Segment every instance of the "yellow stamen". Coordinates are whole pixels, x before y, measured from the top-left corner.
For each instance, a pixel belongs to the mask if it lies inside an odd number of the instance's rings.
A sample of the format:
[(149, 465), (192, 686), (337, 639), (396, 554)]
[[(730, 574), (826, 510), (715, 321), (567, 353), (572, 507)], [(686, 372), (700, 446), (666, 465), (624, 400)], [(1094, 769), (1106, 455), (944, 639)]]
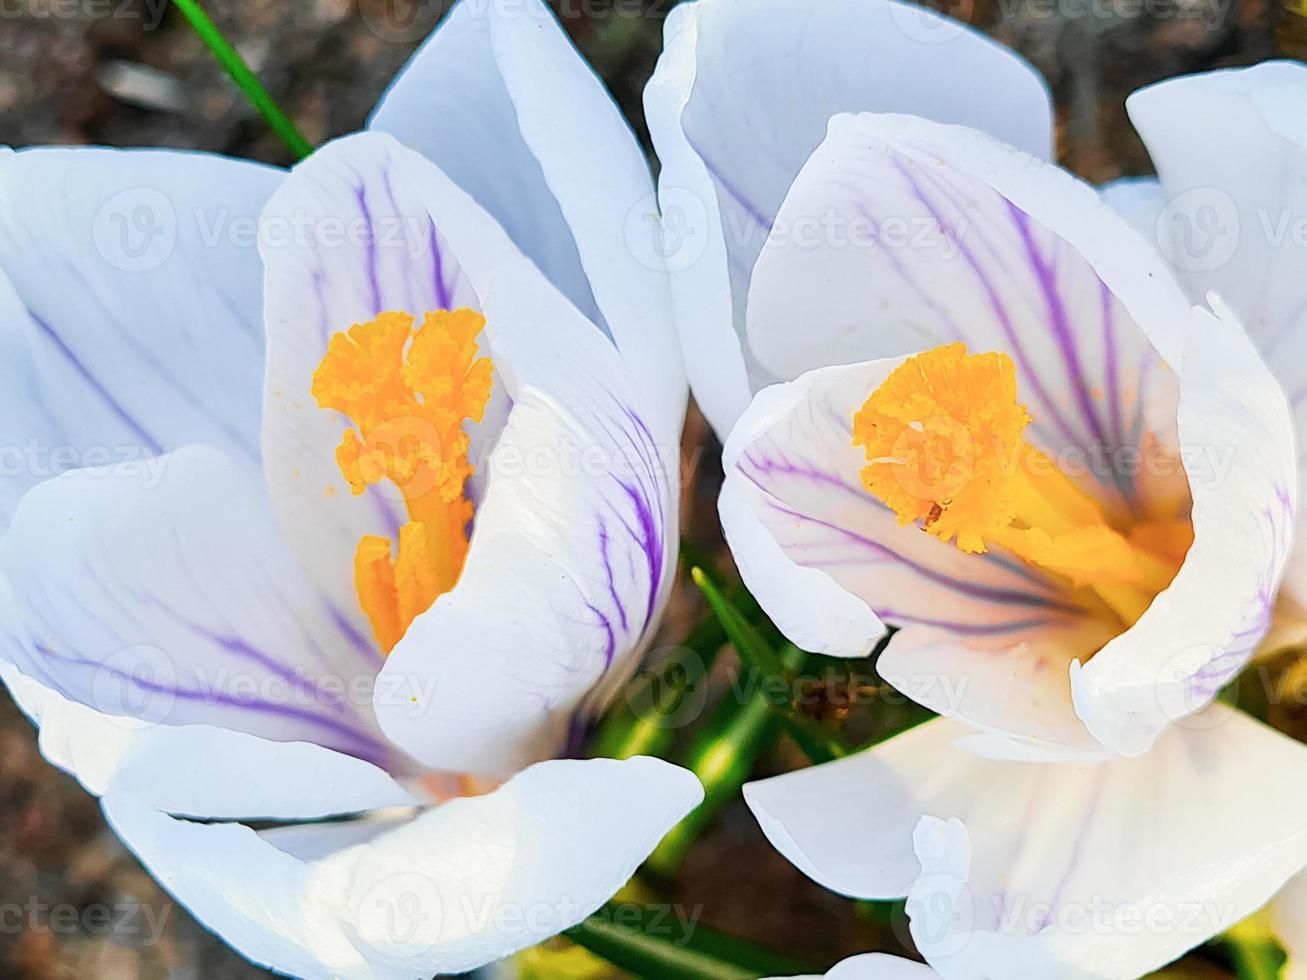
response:
[(1138, 525), (1125, 533), (1110, 524), (1102, 509), (1043, 453), (1026, 443), (1023, 432), (1032, 419), (1017, 398), (1017, 377), (1012, 359), (1003, 353), (968, 354), (965, 345), (957, 342), (908, 358), (876, 389), (854, 417), (853, 443), (864, 448), (868, 462), (861, 474), (864, 487), (891, 508), (903, 525), (920, 520), (927, 533), (975, 554), (997, 545), (1079, 587), (1089, 587), (1126, 625), (1132, 624), (1173, 577), (1193, 535), (1187, 520)]
[(492, 360), (478, 356), (477, 338), (485, 319), (473, 310), (427, 312), (416, 331), (412, 315), (388, 311), (331, 337), (326, 355), (313, 376), (312, 393), (320, 406), (346, 415), (357, 427), (346, 430), (336, 453), (337, 463), (355, 495), (386, 479), (402, 493), (410, 520), (400, 531), (394, 559), (391, 540), (369, 535), (360, 540), (355, 557), (355, 579), (360, 605), (370, 621), (378, 643), (388, 654), (416, 618), (457, 582), (466, 556), (472, 507), (463, 490), (474, 470), (468, 459), (469, 439), (463, 428), (465, 421), (481, 422), (492, 385)]

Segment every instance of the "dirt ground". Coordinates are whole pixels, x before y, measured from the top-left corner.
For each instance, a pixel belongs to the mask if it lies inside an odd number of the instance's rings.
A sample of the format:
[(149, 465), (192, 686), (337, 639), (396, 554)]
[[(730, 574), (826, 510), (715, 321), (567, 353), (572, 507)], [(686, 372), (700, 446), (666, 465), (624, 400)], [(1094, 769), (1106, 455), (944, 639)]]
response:
[[(69, 778), (41, 761), (30, 724), (0, 696), (0, 976), (40, 978), (240, 978), (266, 974), (247, 965), (175, 907), (106, 830), (96, 803)], [(233, 88), (179, 15), (161, 7), (163, 0), (0, 0), (0, 143), (147, 145), (203, 149), (285, 164), (287, 154)], [(1260, 60), (1273, 52), (1267, 0), (962, 0), (951, 9), (1019, 49), (1046, 74), (1058, 98), (1062, 162), (1093, 181), (1147, 171), (1147, 160), (1123, 113), (1123, 98), (1136, 87), (1177, 73)], [(210, 12), (313, 142), (354, 130), (441, 11), (440, 3), (393, 0), (212, 0)], [(847, 903), (811, 885), (767, 846), (741, 806), (727, 812), (689, 861), (679, 895), (689, 903), (704, 903), (704, 921), (823, 963), (864, 947), (882, 927), (847, 915)], [(646, 139), (639, 94), (660, 50), (661, 22), (670, 0), (569, 0), (566, 26)], [(708, 472), (693, 501), (704, 545), (711, 547), (713, 480)], [(673, 634), (694, 616), (693, 600), (683, 591), (666, 628)]]

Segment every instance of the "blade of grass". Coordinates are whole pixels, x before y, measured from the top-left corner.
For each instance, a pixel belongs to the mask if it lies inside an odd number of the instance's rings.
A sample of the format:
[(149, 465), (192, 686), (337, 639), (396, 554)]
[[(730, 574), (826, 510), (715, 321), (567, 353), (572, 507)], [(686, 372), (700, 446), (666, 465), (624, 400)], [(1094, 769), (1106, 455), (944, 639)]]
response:
[(701, 590), (730, 640), (743, 660), (768, 675), (788, 676), (788, 669), (760, 632), (725, 596), (703, 567), (697, 566), (691, 569), (691, 576), (696, 586)]
[[(768, 694), (771, 709), (781, 720), (791, 737), (810, 760), (818, 764), (846, 756), (855, 750), (837, 732), (804, 715), (796, 701), (798, 690), (798, 671), (807, 664), (809, 655), (788, 643), (778, 654), (760, 631), (740, 609), (736, 607), (702, 568), (696, 567), (691, 572), (693, 580), (703, 593), (745, 666), (760, 676), (755, 688)], [(778, 699), (767, 693), (774, 686), (787, 693)]]
[[(727, 802), (734, 798), (750, 775), (759, 757), (773, 745), (782, 730), (781, 720), (764, 693), (764, 685), (756, 684), (743, 699), (738, 698), (734, 686), (718, 704), (708, 722), (696, 735), (682, 763), (697, 775), (704, 787), (704, 801), (666, 835), (648, 859), (646, 867), (661, 878), (674, 877), (686, 855), (703, 830)], [(790, 648), (796, 656), (792, 665), (796, 667), (802, 652)]]
[(240, 54), (223, 35), (207, 14), (198, 0), (174, 0), (174, 5), (188, 21), (196, 33), (213, 54), (230, 77), (298, 161), (308, 156), (315, 149), (276, 102)]
[[(667, 757), (680, 733), (699, 716), (686, 702), (695, 696), (697, 684), (704, 684), (721, 649), (729, 640), (718, 616), (711, 612), (695, 626), (672, 654), (629, 682), (600, 725), (589, 752), (593, 756), (624, 759), (639, 755)], [(740, 584), (727, 591), (728, 599), (744, 615), (750, 618), (761, 614), (756, 602)]]
[(627, 905), (611, 905), (601, 909), (565, 934), (569, 939), (622, 969), (650, 980), (746, 980), (766, 976), (788, 976), (816, 972), (811, 965), (797, 962), (743, 940), (668, 915), (665, 907), (643, 908)]
[(1264, 909), (1236, 924), (1223, 935), (1224, 945), (1231, 958), (1238, 980), (1279, 980), (1287, 956), (1275, 937), (1269, 913)]

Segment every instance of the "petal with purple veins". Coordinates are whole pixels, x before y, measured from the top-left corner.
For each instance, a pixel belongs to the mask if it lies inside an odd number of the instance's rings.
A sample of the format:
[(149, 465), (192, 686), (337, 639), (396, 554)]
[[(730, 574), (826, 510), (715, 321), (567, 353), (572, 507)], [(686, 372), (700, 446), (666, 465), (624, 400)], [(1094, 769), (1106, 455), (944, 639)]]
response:
[(1051, 147), (1052, 119), (1048, 90), (1039, 75), (1011, 52), (963, 24), (917, 6), (877, 0), (765, 0), (703, 0), (674, 9), (665, 22), (665, 49), (645, 96), (652, 137), (662, 164), (659, 196), (671, 236), (664, 240), (677, 264), (673, 284), (687, 365), (697, 400), (723, 440), (753, 391), (775, 379), (799, 373), (777, 374), (754, 356), (744, 338), (744, 315), (752, 268), (793, 179), (823, 137), (827, 122), (834, 113), (864, 111), (905, 112), (976, 127), (1046, 159)]
[(51, 148), (0, 152), (0, 389), (7, 397), (0, 419), (0, 529), (4, 529), (25, 489), (68, 469), (141, 459), (197, 440), (220, 446), (250, 468), (259, 467), (259, 390), (263, 376), (262, 274), (253, 234), (258, 214), (283, 177), (282, 171), (248, 162), (194, 153)]
[(193, 446), (148, 463), (68, 473), (29, 491), (0, 547), (0, 597), (6, 608), (3, 656), (26, 676), (97, 713), (161, 725), (210, 725), (281, 741), (305, 741), (401, 771), (406, 764), (379, 733), (373, 714), (374, 682), (381, 655), (307, 579), (283, 544), (261, 480), (215, 450)]

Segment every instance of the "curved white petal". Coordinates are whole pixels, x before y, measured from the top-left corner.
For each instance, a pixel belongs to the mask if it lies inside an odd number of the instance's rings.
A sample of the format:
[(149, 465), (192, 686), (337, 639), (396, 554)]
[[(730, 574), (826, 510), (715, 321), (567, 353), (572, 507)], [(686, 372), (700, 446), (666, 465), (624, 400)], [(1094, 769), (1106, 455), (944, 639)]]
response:
[(1307, 833), (1295, 815), (1306, 802), (1307, 748), (1220, 704), (1208, 711), (1168, 730), (1146, 756), (1083, 764), (980, 760), (952, 744), (966, 729), (946, 720), (931, 722), (853, 758), (747, 785), (744, 793), (770, 840), (804, 872), (834, 890), (860, 897), (889, 898), (908, 894), (914, 940), (944, 978), (1027, 980), (1136, 977), (1164, 964), (1256, 909), (1307, 862)]
[(253, 163), (195, 153), (51, 148), (0, 152), (0, 474), (0, 530), (6, 525), (21, 494), (34, 484), (69, 469), (140, 459), (198, 440), (222, 446), (247, 465), (258, 466), (258, 392), (262, 377), (261, 274), (255, 245), (256, 217), (282, 176), (279, 171)]
[(548, 762), (527, 770), (487, 796), (455, 800), (406, 820), (394, 819), (349, 830), (260, 834), (242, 825), (198, 824), (173, 819), (124, 794), (104, 797), (110, 824), (170, 893), (207, 926), (251, 960), (300, 977), (409, 978), (465, 972), (555, 935), (592, 912), (624, 883), (665, 832), (703, 798), (701, 788), (691, 773), (655, 759), (638, 758), (622, 762), (606, 760)]
[(917, 6), (877, 0), (766, 0), (702, 0), (674, 9), (665, 25), (665, 49), (646, 94), (646, 108), (654, 144), (662, 164), (659, 193), (665, 225), (663, 244), (673, 264), (673, 288), (691, 382), (699, 403), (723, 439), (747, 402), (748, 392), (773, 377), (759, 367), (740, 341), (750, 271), (790, 183), (821, 140), (832, 114), (864, 110), (904, 112), (977, 127), (1045, 158), (1051, 147), (1051, 112), (1048, 92), (1034, 70), (1010, 51), (964, 25)]
[[(934, 970), (922, 963), (883, 953), (870, 953), (853, 956), (841, 961), (823, 975), (828, 980), (930, 980), (939, 976)], [(820, 980), (816, 977), (797, 977), (793, 980)]]
[[(520, 249), (540, 267), (557, 288), (588, 315), (598, 312), (572, 232), (542, 167), (522, 133), (513, 96), (505, 80), (494, 41), (496, 26), (509, 15), (499, 13), (499, 4), (459, 2), (391, 83), (368, 121), (368, 129), (391, 135), (431, 160), (499, 222)], [(524, 20), (526, 30), (543, 30), (545, 15), (533, 4), (514, 5), (513, 12)]]
[(1150, 150), (1168, 200), (1155, 226), (1154, 236), (1197, 302), (1212, 290), (1231, 306), (1299, 408), (1307, 397), (1307, 129), (1301, 109), (1307, 98), (1307, 64), (1279, 60), (1244, 69), (1218, 71), (1172, 79), (1135, 92), (1126, 102), (1130, 117)]
[[(272, 207), (295, 211), (294, 194), (312, 195), (324, 220), (357, 199), (357, 186), (382, 189), (372, 196), (399, 201), (403, 226), (435, 233), (444, 269), (456, 269), (471, 301), (487, 316), (484, 346), (496, 365), (496, 387), (512, 412), (482, 424), (472, 437), (482, 470), (470, 553), (459, 585), (416, 621), (386, 661), (378, 688), (377, 715), (389, 737), (434, 768), (501, 773), (558, 752), (578, 707), (596, 705), (621, 681), (658, 619), (671, 583), (676, 544), (677, 437), (663, 426), (613, 343), (560, 294), (484, 211), (434, 165), (381, 133), (350, 137), (324, 148), (293, 174)], [(353, 549), (365, 533), (388, 533), (365, 499), (323, 492), (340, 430), (328, 412), (323, 427), (305, 395), (288, 396), (283, 439), (269, 445), (268, 468), (281, 512), (308, 567), (319, 574), (342, 603), (352, 601)], [(269, 284), (270, 332), (284, 342), (285, 358), (272, 357), (299, 375), (284, 388), (304, 392), (325, 338), (295, 333), (324, 259), (298, 247), (269, 257), (272, 267), (289, 269), (283, 292), (275, 270)], [(403, 296), (412, 274), (402, 255), (373, 256), (357, 248), (328, 256), (340, 264), (340, 289), (355, 288), (330, 304), (347, 323), (350, 296), (372, 294), (371, 268), (395, 268), (394, 280), (378, 274), (379, 289)], [(321, 465), (312, 471), (305, 459), (273, 452), (282, 445), (305, 445)], [(278, 430), (275, 383), (270, 382), (269, 432)], [(382, 698), (391, 689), (412, 693), (410, 698)]]
[[(1126, 101), (1130, 116), (1149, 149), (1161, 178), (1165, 201), (1151, 232), (1196, 299), (1214, 290), (1230, 305), (1288, 394), (1299, 439), (1299, 466), (1305, 465), (1303, 444), (1307, 429), (1307, 125), (1303, 124), (1301, 108), (1307, 98), (1307, 66), (1293, 61), (1274, 61), (1244, 69), (1216, 71), (1173, 79), (1136, 92)], [(1299, 545), (1285, 583), (1300, 603), (1307, 594), (1307, 558)]]
[(282, 542), (261, 480), (215, 449), (190, 447), (145, 463), (73, 471), (37, 486), (26, 495), (0, 548), (0, 600), (7, 610), (0, 633), (0, 652), (25, 675), (100, 713), (168, 725), (207, 724), (279, 741), (310, 741), (385, 766), (404, 764), (378, 731), (373, 713), (374, 681), (381, 657), (309, 583)]
[(1029, 437), (1065, 469), (1086, 470), (1080, 480), (1115, 507), (1141, 508), (1143, 491), (1115, 460), (1139, 444), (1174, 416), (1173, 378), (1162, 359), (1176, 355), (1190, 307), (1162, 260), (1088, 187), (1056, 168), (1026, 156), (981, 133), (908, 117), (863, 115), (832, 118), (827, 139), (805, 165), (781, 208), (775, 231), (758, 259), (750, 290), (749, 339), (761, 362), (786, 378), (819, 366), (906, 355), (944, 343), (963, 341), (974, 351), (1005, 350), (1017, 365), (1020, 390), (1032, 417)]
[(1071, 678), (1077, 712), (1097, 739), (1123, 755), (1145, 752), (1167, 723), (1204, 707), (1248, 662), (1270, 624), (1279, 582), (1289, 556), (1296, 512), (1298, 474), (1292, 426), (1284, 396), (1236, 320), (1213, 295), (1214, 315), (1196, 309), (1181, 369), (1179, 419), (1181, 450), (1190, 484), (1194, 541), (1178, 574), (1133, 627), (1107, 644), (1083, 666), (1073, 665)]
[(0, 662), (0, 676), (17, 703), (39, 728), (39, 747), (46, 760), (73, 775), (90, 793), (124, 792), (161, 811), (210, 819), (311, 819), (384, 807), (413, 805), (415, 800), (384, 771), (365, 761), (309, 743), (273, 741), (240, 731), (201, 724), (169, 725), (101, 713), (27, 677), (10, 664)]
[(643, 233), (646, 217), (655, 211), (650, 170), (621, 112), (542, 2), (530, 0), (514, 6), (461, 2), (397, 78), (373, 116), (369, 127), (393, 134), (428, 157), (502, 225), (513, 240), (581, 310), (606, 325), (650, 405), (656, 432), (678, 433), (685, 405), (683, 371), (673, 324), (669, 287), (660, 257), (630, 238)]

